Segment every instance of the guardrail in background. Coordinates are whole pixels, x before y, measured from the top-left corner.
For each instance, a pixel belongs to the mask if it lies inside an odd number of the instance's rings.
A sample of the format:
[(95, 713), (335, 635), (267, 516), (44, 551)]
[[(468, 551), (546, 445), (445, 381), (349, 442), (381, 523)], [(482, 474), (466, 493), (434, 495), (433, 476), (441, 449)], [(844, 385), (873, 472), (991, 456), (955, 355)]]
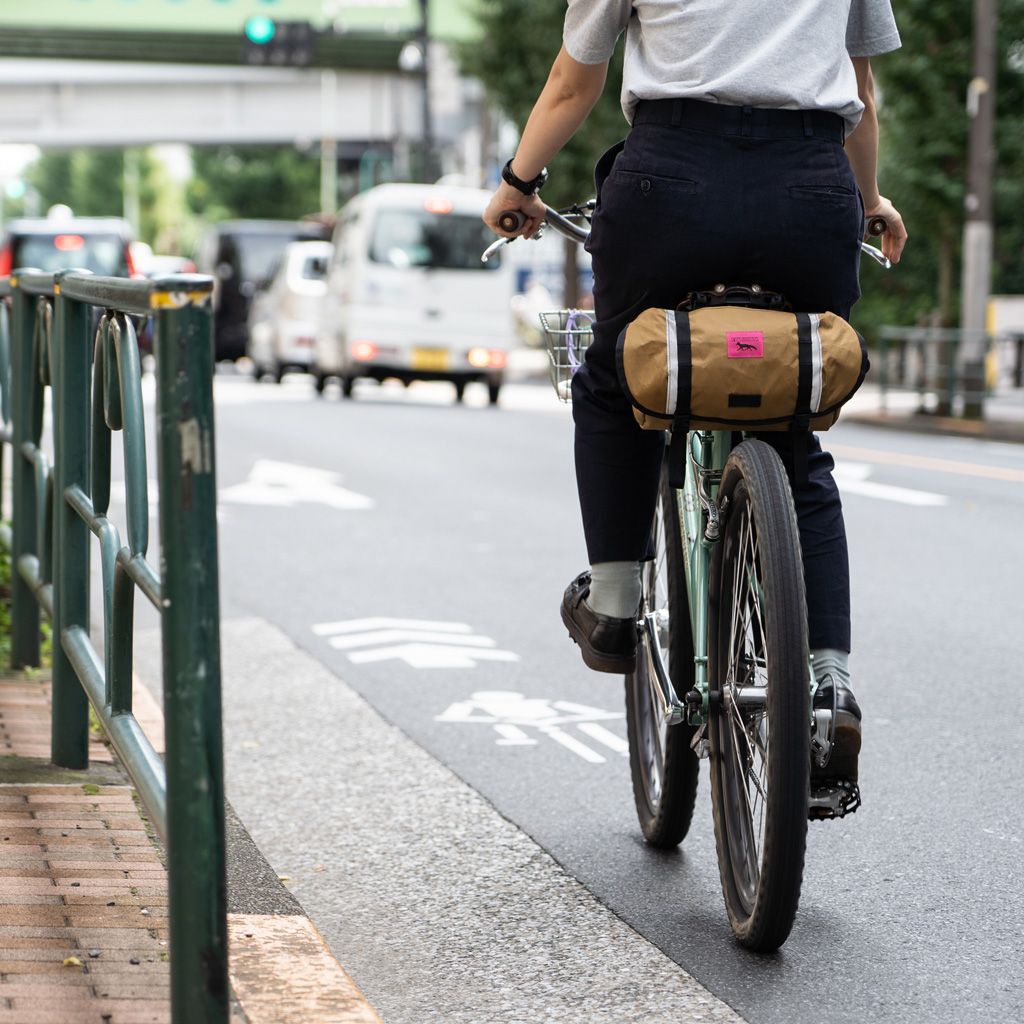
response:
[[(228, 1020), (226, 894), (213, 405), (211, 279), (188, 274), (150, 281), (21, 270), (0, 283), (9, 315), (8, 335), (12, 376), (0, 370), (7, 439), (12, 448), (12, 659), (15, 666), (39, 664), (40, 607), (53, 622), (52, 759), (58, 765), (80, 769), (88, 764), (88, 704), (92, 704), (167, 847), (169, 880), (172, 1019), (177, 1024), (222, 1024)], [(131, 713), (135, 590), (150, 600), (161, 619), (166, 754), (163, 762)], [(152, 317), (155, 331), (161, 578), (149, 563), (149, 495), (140, 360), (133, 316)], [(111, 494), (111, 436), (115, 430), (123, 434), (127, 544), (107, 515)], [(90, 640), (90, 532), (99, 542), (103, 596), (103, 648), (101, 656)], [(42, 450), (45, 387), (52, 387), (53, 468)]]
[[(908, 390), (918, 393), (920, 411), (950, 415), (958, 401), (969, 391), (990, 394), (995, 381), (996, 358), (1002, 347), (1012, 348), (1017, 360), (1012, 376), (1014, 386), (1021, 386), (1021, 356), (1024, 346), (1019, 336), (972, 332), (954, 328), (884, 326), (879, 333), (878, 356), (875, 362), (882, 409), (886, 409), (886, 400), (889, 390)], [(977, 342), (985, 353), (984, 359), (973, 366), (960, 362), (961, 345), (966, 342)], [(985, 380), (969, 378), (971, 372), (984, 376)], [(935, 401), (929, 407), (929, 396)]]

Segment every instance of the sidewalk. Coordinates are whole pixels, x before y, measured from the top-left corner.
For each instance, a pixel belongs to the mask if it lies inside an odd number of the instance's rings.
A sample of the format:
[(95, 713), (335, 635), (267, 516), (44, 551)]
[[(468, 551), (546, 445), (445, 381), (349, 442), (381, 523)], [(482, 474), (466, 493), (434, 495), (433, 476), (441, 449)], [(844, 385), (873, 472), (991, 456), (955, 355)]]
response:
[(1024, 390), (1003, 387), (985, 400), (985, 419), (980, 421), (941, 416), (919, 411), (920, 401), (916, 393), (905, 391), (889, 391), (884, 401), (876, 385), (866, 384), (842, 412), (841, 422), (868, 425), (888, 429), (940, 435), (1019, 443), (1024, 443)]
[[(0, 1024), (166, 1024), (170, 1022), (167, 882), (161, 846), (142, 814), (128, 779), (106, 745), (92, 738), (89, 770), (62, 770), (49, 765), (49, 683), (42, 680), (0, 677)], [(329, 951), (316, 929), (290, 896), (277, 900), (271, 913), (249, 913), (244, 892), (229, 919), (232, 1024), (379, 1024), (380, 1019)], [(229, 878), (244, 876), (240, 889), (256, 874), (266, 887), (280, 885), (247, 837), (248, 851), (229, 866)], [(155, 743), (163, 736), (159, 708), (145, 690), (136, 688), (137, 716)]]

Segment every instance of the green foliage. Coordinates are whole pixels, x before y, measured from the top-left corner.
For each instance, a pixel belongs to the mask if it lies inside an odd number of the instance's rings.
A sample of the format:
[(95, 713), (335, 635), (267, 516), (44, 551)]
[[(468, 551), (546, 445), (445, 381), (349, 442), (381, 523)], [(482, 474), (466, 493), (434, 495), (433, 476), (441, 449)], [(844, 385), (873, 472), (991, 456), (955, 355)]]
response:
[[(120, 149), (77, 149), (79, 150), (45, 152), (26, 170), (25, 179), (39, 194), (41, 213), (56, 204), (66, 204), (79, 216), (122, 216), (124, 209), (124, 151)], [(164, 251), (177, 248), (177, 239), (181, 232), (184, 201), (179, 188), (169, 180), (163, 166), (148, 149), (143, 149), (139, 159), (139, 201), (140, 211), (139, 238)]]
[(197, 148), (193, 150), (194, 176), (186, 191), (190, 209), (210, 222), (234, 217), (294, 219), (319, 210), (320, 163), (315, 156), (300, 153), (290, 146), (221, 146), (213, 148)]
[[(882, 275), (867, 266), (862, 275), (866, 295), (857, 309), (858, 326), (870, 333), (882, 323), (910, 323), (933, 316), (948, 325), (957, 322), (961, 238), (963, 229), (968, 127), (965, 92), (972, 75), (972, 6), (969, 0), (901, 0), (896, 11), (904, 48), (873, 62), (881, 93), (880, 122), (882, 131), (879, 181), (882, 192), (891, 198), (904, 216), (910, 238), (903, 261), (893, 273)], [(1024, 75), (1010, 66), (1015, 43), (1024, 38), (1024, 0), (1003, 0), (999, 7), (995, 196), (995, 236), (994, 291), (1023, 292), (1024, 286)]]
[[(481, 0), (478, 16), (482, 30), (479, 39), (460, 48), (458, 54), (463, 72), (477, 77), (482, 81), (491, 101), (519, 126), (523, 126), (546, 80), (561, 40), (565, 6), (540, 0)], [(544, 190), (545, 201), (554, 206), (562, 206), (593, 195), (593, 167), (601, 154), (625, 135), (628, 129), (619, 105), (622, 60), (621, 45), (610, 67), (605, 92), (583, 126), (550, 165), (551, 177)]]
[[(11, 663), (11, 605), (12, 565), (10, 553), (5, 547), (0, 546), (0, 673), (8, 671)], [(52, 664), (52, 630), (50, 624), (44, 619), (41, 624), (41, 639), (40, 658), (42, 668), (49, 668)], [(26, 674), (31, 676), (35, 672), (26, 668)]]
[(80, 149), (71, 151), (44, 152), (26, 172), (26, 180), (39, 192), (42, 211), (55, 204), (67, 204), (79, 216), (121, 216), (123, 208), (123, 158), (120, 150)]

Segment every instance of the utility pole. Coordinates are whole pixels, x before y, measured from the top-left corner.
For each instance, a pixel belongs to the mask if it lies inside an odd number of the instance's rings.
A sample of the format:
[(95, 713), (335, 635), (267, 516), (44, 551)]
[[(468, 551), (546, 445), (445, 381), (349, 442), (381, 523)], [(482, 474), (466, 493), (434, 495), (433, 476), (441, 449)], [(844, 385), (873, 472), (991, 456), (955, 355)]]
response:
[(965, 201), (966, 212), (963, 240), (963, 261), (961, 291), (961, 370), (964, 392), (964, 417), (983, 419), (984, 408), (987, 307), (990, 293), (993, 240), (992, 219), (992, 186), (994, 155), (994, 123), (996, 88), (996, 46), (997, 0), (974, 0), (973, 34), (973, 76), (967, 91), (967, 109), (969, 118), (968, 171)]
[(423, 152), (422, 163), (424, 180), (431, 183), (436, 176), (434, 164), (434, 138), (430, 97), (429, 0), (419, 0), (421, 15), (421, 21), (417, 39), (422, 55), (421, 73), (422, 79), (422, 140)]

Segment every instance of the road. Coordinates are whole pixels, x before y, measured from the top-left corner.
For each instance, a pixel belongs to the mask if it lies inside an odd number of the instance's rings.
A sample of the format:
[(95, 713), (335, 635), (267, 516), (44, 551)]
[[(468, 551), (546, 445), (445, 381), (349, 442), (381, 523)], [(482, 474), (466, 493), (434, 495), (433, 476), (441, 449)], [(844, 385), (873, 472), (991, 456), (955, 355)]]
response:
[[(782, 1022), (967, 1022), (1024, 1020), (1021, 790), (1024, 719), (1018, 712), (1024, 553), (1024, 447), (882, 432), (841, 423), (827, 438), (838, 460), (853, 559), (855, 687), (866, 716), (861, 776), (865, 805), (853, 818), (811, 827), (801, 908), (792, 937), (777, 956), (752, 957), (731, 939), (718, 880), (705, 764), (693, 828), (678, 854), (651, 852), (640, 840), (630, 792), (621, 679), (587, 672), (557, 618), (561, 591), (585, 561), (571, 469), (571, 417), (541, 385), (508, 386), (499, 409), (486, 408), (471, 387), (466, 407), (454, 406), (446, 385), (358, 387), (355, 400), (315, 399), (306, 380), (294, 376), (278, 387), (220, 374), (216, 387), (228, 789), (240, 816), (387, 1021), (671, 1020), (675, 963), (751, 1024)], [(532, 878), (537, 884), (530, 948), (484, 925), (489, 918), (528, 913)], [(611, 916), (554, 920), (575, 892), (574, 914), (591, 895)], [(634, 973), (635, 989), (608, 982), (608, 1003), (594, 997), (605, 971)], [(579, 948), (592, 925), (604, 945)], [(507, 859), (480, 859), (491, 842)], [(643, 955), (620, 963), (631, 942)]]

